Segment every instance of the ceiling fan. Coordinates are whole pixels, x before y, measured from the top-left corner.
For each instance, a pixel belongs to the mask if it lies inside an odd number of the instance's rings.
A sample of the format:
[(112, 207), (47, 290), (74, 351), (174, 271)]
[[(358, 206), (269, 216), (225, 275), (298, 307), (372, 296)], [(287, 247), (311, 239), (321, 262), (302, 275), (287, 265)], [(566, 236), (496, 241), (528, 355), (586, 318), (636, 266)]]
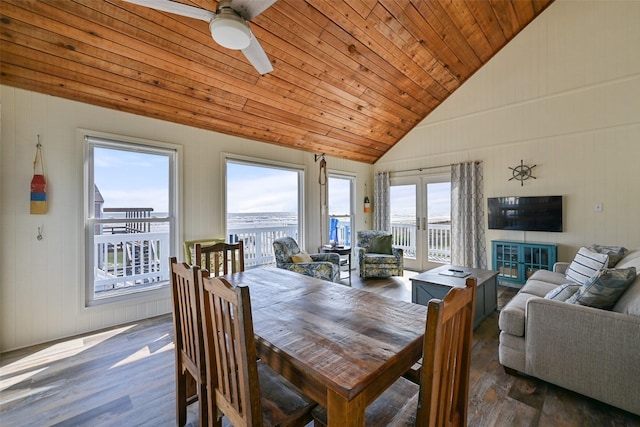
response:
[(277, 0), (220, 0), (215, 12), (199, 8), (170, 0), (124, 0), (131, 3), (208, 22), (213, 39), (223, 47), (234, 50), (240, 50), (261, 75), (274, 71), (273, 67), (261, 45), (246, 22), (257, 16), (273, 4)]

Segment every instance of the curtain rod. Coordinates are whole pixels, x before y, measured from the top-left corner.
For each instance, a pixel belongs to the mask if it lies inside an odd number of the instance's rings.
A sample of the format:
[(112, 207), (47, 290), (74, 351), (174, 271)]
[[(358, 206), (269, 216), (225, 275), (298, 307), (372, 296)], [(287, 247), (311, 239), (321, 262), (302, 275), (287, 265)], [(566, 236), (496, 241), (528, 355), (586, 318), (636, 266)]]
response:
[[(421, 172), (426, 170), (435, 169), (454, 166), (453, 165), (455, 164), (445, 164), (443, 165), (433, 166), (410, 169), (394, 171), (390, 171), (391, 174), (396, 173), (401, 173), (417, 171)], [(482, 161), (472, 161), (477, 164), (482, 163)]]

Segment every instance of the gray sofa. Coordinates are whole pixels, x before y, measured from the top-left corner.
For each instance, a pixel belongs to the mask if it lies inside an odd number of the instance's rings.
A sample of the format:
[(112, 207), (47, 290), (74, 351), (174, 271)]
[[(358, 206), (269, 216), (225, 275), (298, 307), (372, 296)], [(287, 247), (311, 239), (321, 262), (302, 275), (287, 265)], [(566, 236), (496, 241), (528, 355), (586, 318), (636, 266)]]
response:
[[(546, 381), (636, 414), (640, 415), (640, 275), (632, 283), (617, 301), (611, 310), (607, 310), (545, 298), (553, 289), (568, 282), (565, 273), (570, 263), (556, 263), (554, 271), (538, 270), (531, 276), (523, 287), (502, 310), (499, 317), (500, 338), (499, 349), (499, 362), (511, 373), (520, 372)], [(640, 248), (628, 252), (615, 266), (616, 270), (632, 267), (640, 274)]]

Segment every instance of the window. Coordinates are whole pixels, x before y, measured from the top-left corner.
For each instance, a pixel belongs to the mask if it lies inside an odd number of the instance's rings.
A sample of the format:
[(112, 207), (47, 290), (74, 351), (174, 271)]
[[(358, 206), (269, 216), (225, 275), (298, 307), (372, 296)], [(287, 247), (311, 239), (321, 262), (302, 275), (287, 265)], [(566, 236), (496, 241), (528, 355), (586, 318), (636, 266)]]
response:
[(275, 263), (275, 257), (273, 251), (273, 240), (286, 236), (293, 237), (302, 248), (302, 206), (303, 170), (292, 166), (262, 163), (253, 161), (226, 158), (226, 197), (227, 233), (231, 242), (242, 240), (244, 244), (245, 268)]
[(328, 177), (328, 201), (329, 223), (329, 235), (327, 241), (329, 242), (333, 241), (340, 245), (351, 246), (352, 237), (351, 232), (353, 229), (352, 200), (353, 188), (356, 178), (332, 174)]
[(177, 148), (158, 143), (153, 145), (143, 143), (84, 135), (85, 151), (85, 168), (86, 268), (86, 302), (88, 306), (131, 298), (144, 292), (154, 291), (167, 285), (169, 278), (168, 260), (176, 237), (175, 232), (177, 201), (176, 190)]

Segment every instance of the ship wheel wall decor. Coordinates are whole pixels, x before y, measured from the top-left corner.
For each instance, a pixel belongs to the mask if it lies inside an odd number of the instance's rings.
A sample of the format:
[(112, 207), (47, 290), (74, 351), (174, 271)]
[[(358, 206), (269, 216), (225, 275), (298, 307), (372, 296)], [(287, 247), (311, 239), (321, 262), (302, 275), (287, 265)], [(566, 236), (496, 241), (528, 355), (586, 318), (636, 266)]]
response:
[(530, 178), (536, 179), (536, 177), (532, 175), (532, 170), (538, 165), (529, 166), (525, 165), (521, 159), (521, 165), (514, 167), (509, 167), (512, 171), (512, 176), (508, 181), (515, 180), (513, 179), (520, 181), (522, 187), (524, 181)]

